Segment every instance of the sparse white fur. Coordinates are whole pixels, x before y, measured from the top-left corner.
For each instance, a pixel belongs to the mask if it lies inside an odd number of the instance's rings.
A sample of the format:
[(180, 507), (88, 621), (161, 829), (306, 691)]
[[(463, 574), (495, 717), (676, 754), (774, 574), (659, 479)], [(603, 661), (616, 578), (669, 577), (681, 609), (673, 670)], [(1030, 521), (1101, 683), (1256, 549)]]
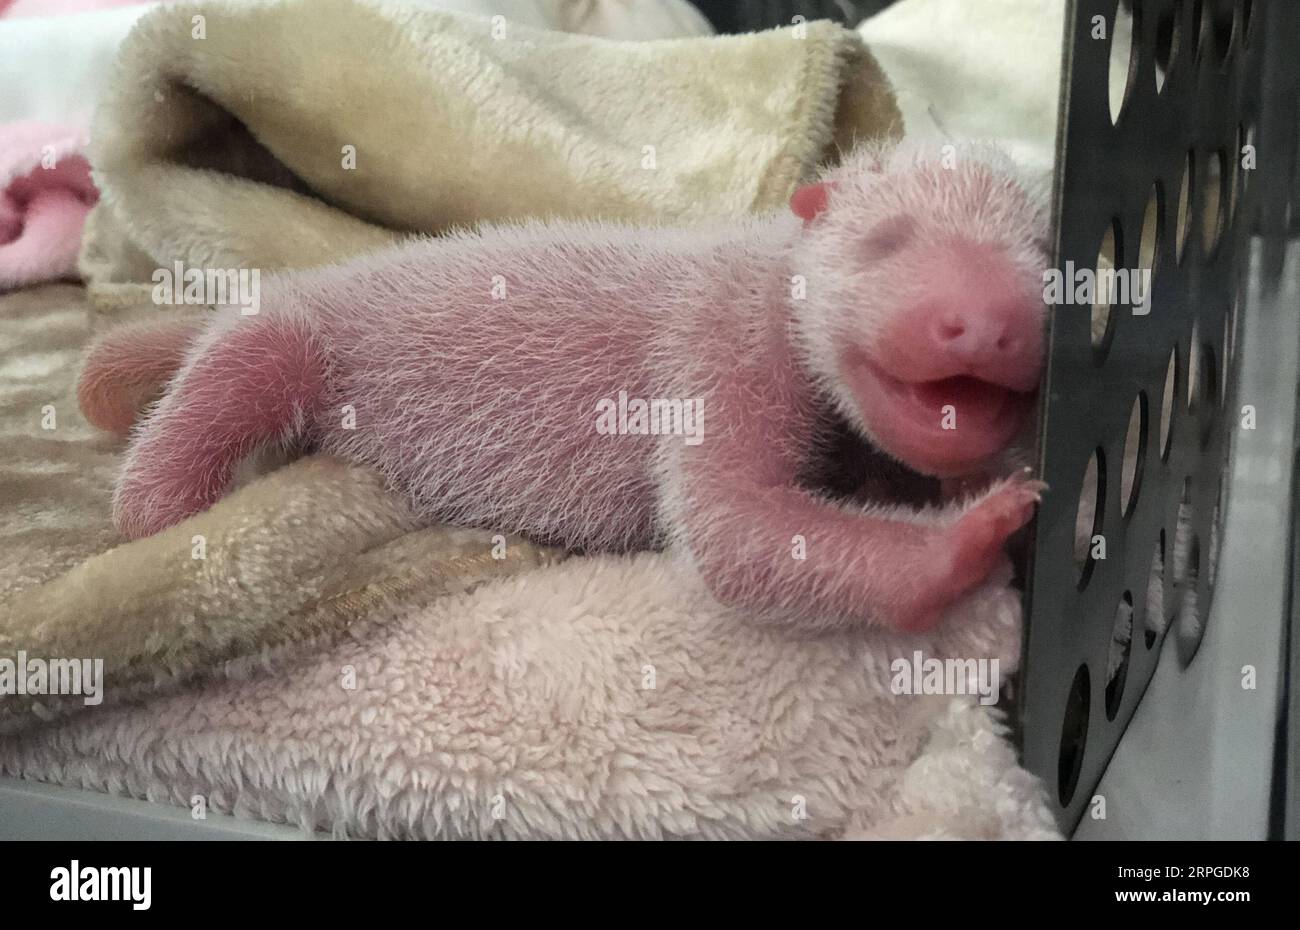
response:
[[(798, 482), (821, 457), (837, 412), (870, 440), (874, 430), (831, 357), (838, 343), (870, 346), (936, 269), (937, 245), (951, 239), (995, 245), (1021, 285), (1038, 275), (1045, 215), (1005, 158), (987, 147), (910, 148), (856, 150), (827, 175), (837, 186), (826, 215), (807, 229), (790, 213), (690, 228), (637, 227), (601, 222), (528, 222), (416, 241), (341, 265), (290, 275), (268, 283), (259, 317), (226, 316), (197, 342), (165, 396), (136, 432), (115, 501), (119, 525), (132, 536), (155, 531), (214, 501), (228, 486), (236, 463), (259, 445), (307, 440), (350, 461), (374, 466), (430, 520), (490, 528), (586, 551), (625, 551), (673, 544), (691, 555), (719, 599), (818, 630), (868, 620), (893, 626), (936, 622), (941, 608), (989, 574), (1005, 537), (1026, 519), (1037, 490), (1013, 478), (972, 501), (933, 511), (903, 507), (888, 497), (869, 505), (834, 501)], [(704, 442), (684, 447), (680, 436), (600, 436), (594, 428), (596, 404), (623, 391), (634, 397), (699, 399), (705, 412)], [(908, 224), (906, 246), (876, 255), (867, 248), (902, 216)], [(805, 565), (792, 564), (789, 542), (802, 534), (818, 543)], [(791, 295), (796, 274), (807, 279), (807, 299)]]

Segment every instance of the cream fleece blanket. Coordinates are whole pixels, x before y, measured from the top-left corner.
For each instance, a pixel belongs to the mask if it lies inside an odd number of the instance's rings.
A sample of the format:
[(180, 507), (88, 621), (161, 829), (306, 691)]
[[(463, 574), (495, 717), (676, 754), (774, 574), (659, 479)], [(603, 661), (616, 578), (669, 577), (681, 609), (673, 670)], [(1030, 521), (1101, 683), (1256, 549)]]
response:
[[(97, 196), (84, 155), (92, 111), (108, 77), (117, 47), (139, 17), (153, 6), (120, 0), (20, 0), (15, 4), (0, 0), (0, 151), (0, 291), (75, 277), (85, 218)], [(644, 39), (711, 34), (711, 27), (687, 0), (659, 0), (651, 5), (627, 0), (389, 0), (398, 4), (476, 14), (542, 29)], [(47, 160), (57, 157), (60, 171), (51, 171)], [(382, 61), (371, 66), (382, 71)]]
[[(143, 16), (125, 43), (95, 123), (90, 154), (103, 197), (88, 226), (81, 267), (97, 297), (128, 299), (113, 283), (146, 280), (157, 266), (278, 269), (309, 267), (389, 244), (403, 234), (520, 217), (681, 218), (731, 216), (782, 206), (797, 182), (844, 144), (897, 132), (897, 112), (887, 85), (856, 34), (825, 21), (750, 35), (630, 43), (536, 30), (520, 25), (376, 0), (288, 0), (262, 5), (216, 0), (170, 5)], [(194, 16), (203, 16), (204, 39), (194, 39)], [(373, 68), (376, 49), (383, 49), (384, 69)]]
[[(100, 93), (108, 84), (118, 47), (137, 20), (151, 8), (157, 0), (73, 0), (51, 3), (46, 0), (27, 0), (9, 5), (0, 0), (0, 88), (0, 122), (35, 121), (88, 126)], [(403, 4), (485, 16), (500, 15), (510, 21), (535, 28), (621, 39), (656, 39), (711, 34), (712, 28), (689, 0), (432, 0), (396, 0)]]

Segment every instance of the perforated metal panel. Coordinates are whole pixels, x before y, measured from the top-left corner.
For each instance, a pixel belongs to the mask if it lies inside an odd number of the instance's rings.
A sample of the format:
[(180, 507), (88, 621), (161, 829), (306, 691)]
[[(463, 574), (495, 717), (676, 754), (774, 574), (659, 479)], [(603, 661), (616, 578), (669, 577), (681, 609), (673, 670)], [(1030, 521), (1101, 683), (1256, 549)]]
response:
[[(1066, 829), (1076, 824), (1155, 670), (1163, 636), (1177, 637), (1176, 661), (1194, 662), (1213, 594), (1219, 519), (1231, 440), (1241, 415), (1235, 396), (1234, 334), (1242, 312), (1247, 249), (1262, 188), (1258, 172), (1241, 167), (1259, 144), (1264, 52), (1300, 54), (1294, 17), (1266, 0), (1075, 1), (1067, 13), (1054, 212), (1058, 266), (1068, 281), (1070, 269), (1151, 269), (1150, 292), (1145, 306), (1123, 294), (1110, 306), (1055, 305), (1052, 314), (1049, 362), (1040, 428), (1040, 472), (1051, 488), (1037, 518), (1028, 577), (1026, 652), (1018, 709), (1024, 763), (1045, 780)], [(1125, 21), (1131, 23), (1131, 55), (1124, 41)]]

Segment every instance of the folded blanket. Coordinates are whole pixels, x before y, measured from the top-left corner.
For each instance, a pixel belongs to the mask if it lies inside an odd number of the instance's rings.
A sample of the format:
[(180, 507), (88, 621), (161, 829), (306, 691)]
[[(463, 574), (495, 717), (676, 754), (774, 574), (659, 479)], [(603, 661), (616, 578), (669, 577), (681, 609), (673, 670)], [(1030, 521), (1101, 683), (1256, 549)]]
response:
[[(36, 121), (62, 123), (87, 128), (100, 93), (107, 84), (118, 47), (138, 18), (155, 4), (151, 0), (0, 0), (0, 118), (0, 122)], [(510, 22), (537, 28), (625, 39), (656, 39), (711, 34), (711, 27), (688, 0), (525, 0), (396, 0), (403, 4), (485, 16), (500, 15)]]
[[(97, 298), (124, 300), (112, 285), (143, 278), (155, 267), (296, 268), (322, 264), (390, 243), (400, 235), (525, 216), (672, 218), (732, 216), (783, 205), (796, 183), (847, 141), (895, 132), (897, 117), (889, 90), (856, 34), (823, 21), (755, 35), (631, 43), (556, 33), (376, 0), (293, 0), (252, 6), (222, 0), (162, 7), (144, 17), (127, 40), (97, 119), (91, 152), (103, 198), (88, 229), (82, 267)], [(206, 16), (206, 40), (192, 40), (192, 16)], [(373, 68), (374, 49), (384, 49), (384, 69)], [(284, 54), (285, 48), (312, 48), (311, 56)]]
[[(22, 0), (0, 6), (0, 163), (0, 291), (74, 275), (86, 216), (97, 195), (90, 181), (84, 150), (92, 110), (109, 78), (111, 63), (121, 40), (151, 5), (133, 0)], [(670, 0), (650, 6), (617, 0), (393, 0), (402, 5), (452, 10), (464, 13), (504, 16), (508, 22), (539, 28), (633, 38), (649, 38), (709, 34), (709, 25), (687, 0)], [(53, 157), (59, 158), (60, 171), (49, 172)]]
[[(102, 661), (102, 701), (106, 706), (176, 685), (225, 659), (329, 632), (389, 598), (414, 601), (478, 584), (558, 557), (518, 540), (452, 528), (420, 529), (400, 498), (388, 493), (372, 473), (315, 456), (254, 481), (198, 520), (139, 543), (118, 546), (109, 521), (109, 499), (119, 451), (80, 417), (70, 387), (88, 330), (84, 300), (78, 288), (28, 290), (0, 299), (4, 325), (0, 332), (0, 585), (0, 659), (89, 659)], [(82, 695), (0, 694), (0, 733), (87, 707)]]
[[(114, 705), (198, 676), (222, 660), (328, 633), (369, 611), (386, 598), (435, 597), (559, 558), (516, 538), (502, 538), (498, 548), (491, 533), (445, 527), (420, 530), (394, 496), (386, 494), (372, 474), (318, 456), (291, 465), (237, 492), (200, 520), (88, 560), (52, 582), (25, 590), (0, 604), (0, 656), (45, 660), (60, 658), (96, 661), (93, 700), (86, 701), (87, 687), (72, 695), (48, 695), (31, 690), (0, 700), (0, 734), (91, 706)], [(92, 627), (80, 620), (88, 615), (97, 618)]]

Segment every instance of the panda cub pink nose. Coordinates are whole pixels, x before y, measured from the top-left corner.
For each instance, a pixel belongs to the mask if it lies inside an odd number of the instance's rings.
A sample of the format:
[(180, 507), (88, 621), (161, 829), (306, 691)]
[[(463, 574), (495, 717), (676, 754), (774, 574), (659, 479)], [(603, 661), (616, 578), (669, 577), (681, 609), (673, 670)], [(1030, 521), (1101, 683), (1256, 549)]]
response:
[(946, 295), (921, 301), (897, 317), (882, 333), (873, 356), (879, 365), (899, 380), (919, 382), (969, 375), (1017, 391), (1031, 391), (1040, 379), (1045, 356), (1043, 312), (1030, 301), (1005, 297), (986, 301), (973, 300), (968, 295)]
[(971, 311), (949, 311), (940, 315), (935, 322), (932, 333), (935, 347), (946, 353), (975, 360), (992, 360), (999, 356), (1014, 356), (1022, 351), (1036, 323), (1016, 308), (1002, 309), (977, 308)]

